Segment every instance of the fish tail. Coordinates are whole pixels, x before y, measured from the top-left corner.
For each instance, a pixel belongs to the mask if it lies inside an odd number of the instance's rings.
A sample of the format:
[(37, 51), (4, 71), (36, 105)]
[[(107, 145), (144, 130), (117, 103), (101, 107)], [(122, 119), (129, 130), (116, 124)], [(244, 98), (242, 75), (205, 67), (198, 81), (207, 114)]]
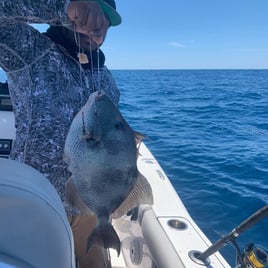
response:
[(93, 231), (88, 238), (87, 243), (87, 251), (94, 245), (101, 247), (108, 248), (115, 248), (119, 257), (120, 251), (120, 245), (121, 243), (119, 238), (113, 227), (109, 222), (107, 225), (101, 225), (96, 227)]

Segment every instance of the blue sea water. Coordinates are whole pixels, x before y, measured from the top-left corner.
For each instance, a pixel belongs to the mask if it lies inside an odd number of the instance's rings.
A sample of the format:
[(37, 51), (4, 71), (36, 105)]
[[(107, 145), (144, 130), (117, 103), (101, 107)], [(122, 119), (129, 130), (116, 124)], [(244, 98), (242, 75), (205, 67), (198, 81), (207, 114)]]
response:
[[(261, 207), (268, 204), (268, 70), (151, 70), (123, 71), (112, 71), (121, 92), (120, 110), (133, 128), (147, 136), (145, 142), (164, 170), (193, 218), (209, 238), (213, 242), (232, 231), (236, 226)], [(250, 242), (261, 245), (268, 250), (268, 216), (240, 236), (237, 241), (242, 249)], [(234, 247), (228, 245), (221, 252), (226, 257), (230, 264), (234, 264)]]
[[(214, 242), (231, 231), (240, 223), (254, 212), (263, 206), (268, 204), (268, 70), (123, 70), (113, 70), (113, 74), (121, 93), (120, 110), (133, 128), (147, 136), (145, 142), (163, 168), (192, 217), (212, 242)], [(252, 228), (239, 236), (238, 241), (241, 248), (252, 242), (260, 245), (268, 250), (268, 216)], [(233, 247), (228, 245), (221, 252), (232, 265), (235, 253)], [(0, 81), (5, 80), (0, 72)]]

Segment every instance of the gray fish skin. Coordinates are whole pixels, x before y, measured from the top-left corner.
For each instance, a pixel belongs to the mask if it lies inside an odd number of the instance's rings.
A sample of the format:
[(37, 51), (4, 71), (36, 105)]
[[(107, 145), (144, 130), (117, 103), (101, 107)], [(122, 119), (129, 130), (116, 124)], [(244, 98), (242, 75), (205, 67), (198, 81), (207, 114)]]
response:
[[(136, 135), (120, 113), (118, 109), (106, 95), (101, 90), (90, 95), (87, 102), (75, 117), (70, 127), (65, 144), (65, 151), (64, 158), (68, 165), (68, 169), (72, 174), (71, 180), (79, 195), (83, 203), (96, 215), (98, 223), (93, 233), (89, 236), (87, 245), (88, 249), (94, 244), (107, 248), (111, 247), (116, 249), (119, 255), (120, 249), (120, 241), (110, 222), (111, 216), (119, 206), (123, 209), (130, 209), (142, 203), (152, 204), (153, 202), (151, 187), (139, 173), (136, 166), (137, 158)], [(68, 184), (66, 187), (66, 195), (69, 200), (77, 199), (73, 191), (68, 192)], [(135, 187), (138, 181), (142, 181), (141, 186)], [(125, 201), (126, 206), (122, 205)], [(82, 206), (74, 204), (81, 208)]]

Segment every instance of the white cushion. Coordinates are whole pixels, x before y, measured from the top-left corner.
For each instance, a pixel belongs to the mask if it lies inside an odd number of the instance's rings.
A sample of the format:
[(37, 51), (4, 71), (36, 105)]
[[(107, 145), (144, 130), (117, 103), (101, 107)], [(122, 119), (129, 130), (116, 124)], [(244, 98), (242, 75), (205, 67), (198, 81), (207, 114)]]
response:
[(0, 158), (0, 265), (7, 262), (8, 259), (29, 264), (31, 266), (41, 268), (56, 267), (61, 268), (75, 267), (73, 237), (63, 205), (57, 192), (50, 182), (40, 173), (31, 167), (13, 160), (9, 160)]

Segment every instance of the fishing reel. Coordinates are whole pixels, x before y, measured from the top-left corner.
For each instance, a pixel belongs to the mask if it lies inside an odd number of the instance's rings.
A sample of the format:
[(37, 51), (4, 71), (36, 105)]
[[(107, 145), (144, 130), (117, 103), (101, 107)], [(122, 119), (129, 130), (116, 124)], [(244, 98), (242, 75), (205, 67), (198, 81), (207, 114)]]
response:
[(268, 204), (257, 211), (245, 220), (238, 226), (235, 228), (228, 234), (217, 241), (205, 251), (199, 254), (199, 255), (195, 257), (205, 264), (209, 263), (208, 257), (213, 254), (231, 242), (232, 242), (236, 250), (236, 263), (234, 268), (263, 268), (268, 267), (268, 253), (262, 248), (251, 243), (247, 245), (243, 253), (242, 254), (236, 241), (240, 234), (241, 234), (248, 229), (265, 217), (268, 216)]
[(261, 268), (268, 267), (268, 255), (266, 251), (262, 248), (253, 244), (254, 243), (249, 243), (251, 244), (248, 244), (243, 253), (242, 256), (238, 257), (237, 261), (239, 264), (235, 267), (240, 268)]

